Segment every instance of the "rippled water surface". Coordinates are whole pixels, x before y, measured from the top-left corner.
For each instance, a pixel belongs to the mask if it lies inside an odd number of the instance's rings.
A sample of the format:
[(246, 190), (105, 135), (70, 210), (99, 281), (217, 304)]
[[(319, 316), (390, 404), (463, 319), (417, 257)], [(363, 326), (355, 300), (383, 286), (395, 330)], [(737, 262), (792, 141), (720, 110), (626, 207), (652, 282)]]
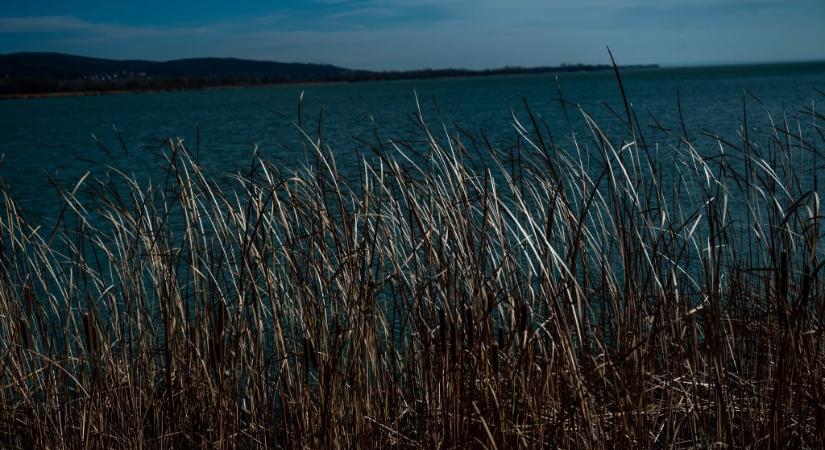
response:
[[(358, 154), (369, 149), (362, 141), (375, 142), (377, 129), (380, 139), (414, 137), (416, 126), (410, 115), (416, 110), (416, 94), (428, 123), (440, 131), (442, 121), (451, 132), (460, 128), (474, 135), (485, 134), (494, 144), (504, 146), (513, 139), (512, 114), (524, 119), (524, 101), (549, 124), (551, 130), (566, 130), (566, 119), (559, 102), (555, 75), (534, 75), (342, 84), (296, 85), (199, 91), (10, 100), (0, 101), (0, 154), (4, 154), (0, 177), (13, 191), (21, 205), (34, 216), (47, 219), (54, 212), (55, 196), (49, 177), (67, 186), (98, 162), (110, 163), (150, 178), (155, 168), (150, 150), (158, 148), (167, 137), (182, 136), (193, 149), (197, 145), (201, 162), (212, 170), (230, 172), (247, 163), (255, 143), (264, 156), (291, 166), (307, 160), (295, 127), (298, 99), (303, 91), (302, 123), (315, 136), (320, 116), (322, 138), (335, 152), (342, 168), (351, 170)], [(707, 130), (735, 139), (743, 118), (743, 97), (747, 99), (750, 124), (767, 124), (769, 111), (777, 121), (798, 116), (800, 111), (823, 99), (825, 88), (825, 63), (657, 69), (624, 72), (625, 89), (650, 140), (668, 139), (650, 127), (657, 122), (666, 127), (678, 129), (677, 89), (681, 95), (682, 110), (689, 134)], [(574, 122), (579, 116), (574, 105), (578, 104), (607, 129), (621, 128), (620, 118), (625, 116), (620, 94), (613, 72), (561, 74), (558, 81)], [(112, 129), (115, 124), (129, 150), (128, 157)], [(94, 141), (93, 136), (112, 150), (111, 157)]]

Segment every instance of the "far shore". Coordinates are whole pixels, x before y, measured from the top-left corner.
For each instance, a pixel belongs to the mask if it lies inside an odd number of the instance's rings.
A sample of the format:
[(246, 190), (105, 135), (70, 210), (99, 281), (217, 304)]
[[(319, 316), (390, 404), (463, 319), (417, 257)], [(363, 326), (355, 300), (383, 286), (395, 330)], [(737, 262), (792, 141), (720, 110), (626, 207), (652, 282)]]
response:
[(99, 90), (75, 91), (51, 92), (12, 94), (0, 94), (0, 100), (27, 99), (66, 97), (100, 96), (130, 94), (155, 93), (183, 92), (188, 91), (206, 91), (251, 88), (259, 88), (278, 86), (294, 85), (343, 84), (352, 82), (346, 81), (304, 81), (300, 82), (288, 82), (253, 84), (244, 84), (222, 85), (198, 87), (185, 87), (177, 89), (121, 89)]
[[(112, 88), (104, 86), (98, 89), (11, 93), (0, 94), (0, 100), (7, 99), (29, 99), (55, 97), (86, 96), (162, 92), (197, 91), (292, 85), (307, 85), (353, 83), (361, 83), (377, 81), (403, 81), (460, 78), (471, 77), (519, 76), (576, 73), (586, 73), (610, 71), (613, 67), (604, 65), (600, 66), (529, 68), (506, 68), (483, 71), (459, 70), (452, 69), (405, 72), (389, 72), (384, 74), (368, 75), (357, 78), (312, 79), (289, 81), (273, 81), (251, 82), (240, 80), (236, 83), (194, 84), (184, 84), (177, 86), (161, 86), (137, 88)], [(661, 67), (652, 63), (651, 65), (635, 65), (625, 66), (624, 70), (645, 69), (657, 69)], [(165, 80), (158, 79), (158, 83)]]

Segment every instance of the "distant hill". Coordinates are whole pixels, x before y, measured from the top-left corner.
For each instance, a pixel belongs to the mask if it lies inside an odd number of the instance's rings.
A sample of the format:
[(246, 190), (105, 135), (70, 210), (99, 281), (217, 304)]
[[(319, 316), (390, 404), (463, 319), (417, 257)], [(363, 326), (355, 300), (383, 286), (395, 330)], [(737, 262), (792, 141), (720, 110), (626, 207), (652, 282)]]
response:
[(481, 71), (458, 69), (430, 69), (415, 71), (380, 72), (348, 69), (326, 64), (289, 63), (228, 58), (199, 58), (174, 60), (162, 62), (142, 60), (116, 60), (86, 57), (57, 53), (29, 53), (0, 54), (0, 95), (8, 96), (57, 93), (139, 90), (167, 90), (201, 88), (213, 86), (267, 84), (297, 82), (340, 81), (358, 81), (508, 74), (606, 70), (611, 67), (604, 65), (564, 65), (557, 67), (541, 67), (529, 68), (513, 67)]
[(303, 80), (323, 79), (351, 75), (354, 71), (330, 65), (291, 63), (246, 60), (233, 58), (203, 58), (183, 59), (160, 62), (141, 60), (115, 60), (85, 57), (56, 53), (16, 53), (0, 55), (0, 77), (9, 78), (48, 78), (58, 80), (73, 80), (87, 78), (121, 77), (148, 78), (235, 78), (252, 77), (288, 80), (298, 79)]
[(15, 53), (11, 54), (0, 55), (0, 77), (9, 78), (49, 78), (59, 80), (71, 80), (98, 74), (112, 74), (124, 71), (131, 72), (145, 72), (153, 63), (149, 61), (133, 60), (125, 60), (121, 61), (86, 57), (55, 53)]

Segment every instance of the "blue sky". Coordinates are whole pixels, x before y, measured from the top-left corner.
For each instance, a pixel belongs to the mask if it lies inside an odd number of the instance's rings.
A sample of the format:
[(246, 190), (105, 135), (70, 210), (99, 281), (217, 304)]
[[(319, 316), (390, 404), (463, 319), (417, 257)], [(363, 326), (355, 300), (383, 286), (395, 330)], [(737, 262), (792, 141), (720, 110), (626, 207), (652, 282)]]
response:
[(429, 67), (489, 68), (510, 65), (554, 65), (564, 62), (607, 63), (606, 45), (610, 45), (621, 63), (691, 64), (815, 60), (825, 59), (825, 0), (376, 0), (196, 1), (1, 0), (0, 5), (0, 52), (56, 51), (100, 57), (162, 59), (204, 56), (224, 56), (285, 61), (330, 63), (353, 68), (378, 69), (411, 69)]

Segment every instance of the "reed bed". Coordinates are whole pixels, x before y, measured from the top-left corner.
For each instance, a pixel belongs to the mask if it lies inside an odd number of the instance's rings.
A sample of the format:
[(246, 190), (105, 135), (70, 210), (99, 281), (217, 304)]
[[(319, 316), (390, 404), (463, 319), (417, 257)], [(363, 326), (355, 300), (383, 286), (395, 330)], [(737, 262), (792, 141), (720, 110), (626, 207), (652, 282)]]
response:
[(758, 132), (744, 123), (736, 143), (705, 135), (700, 142), (685, 129), (644, 129), (628, 102), (621, 133), (609, 137), (581, 108), (565, 103), (566, 112), (584, 124), (583, 132), (554, 136), (528, 108), (512, 120), (518, 143), (505, 149), (455, 133), (433, 131), (418, 110), (419, 142), (379, 141), (361, 161), (357, 176), (345, 176), (337, 169), (334, 148), (305, 133), (311, 163), (288, 171), (257, 155), (228, 182), (209, 176), (182, 139), (169, 139), (164, 151), (165, 177), (150, 184), (115, 168), (85, 177), (60, 195), (64, 208), (54, 228), (28, 223), (9, 190), (3, 189), (0, 228), (0, 440), (4, 448), (730, 448), (822, 448), (825, 444), (825, 369), (822, 325), (825, 303), (817, 171), (823, 117), (811, 108), (795, 122), (784, 120)]

